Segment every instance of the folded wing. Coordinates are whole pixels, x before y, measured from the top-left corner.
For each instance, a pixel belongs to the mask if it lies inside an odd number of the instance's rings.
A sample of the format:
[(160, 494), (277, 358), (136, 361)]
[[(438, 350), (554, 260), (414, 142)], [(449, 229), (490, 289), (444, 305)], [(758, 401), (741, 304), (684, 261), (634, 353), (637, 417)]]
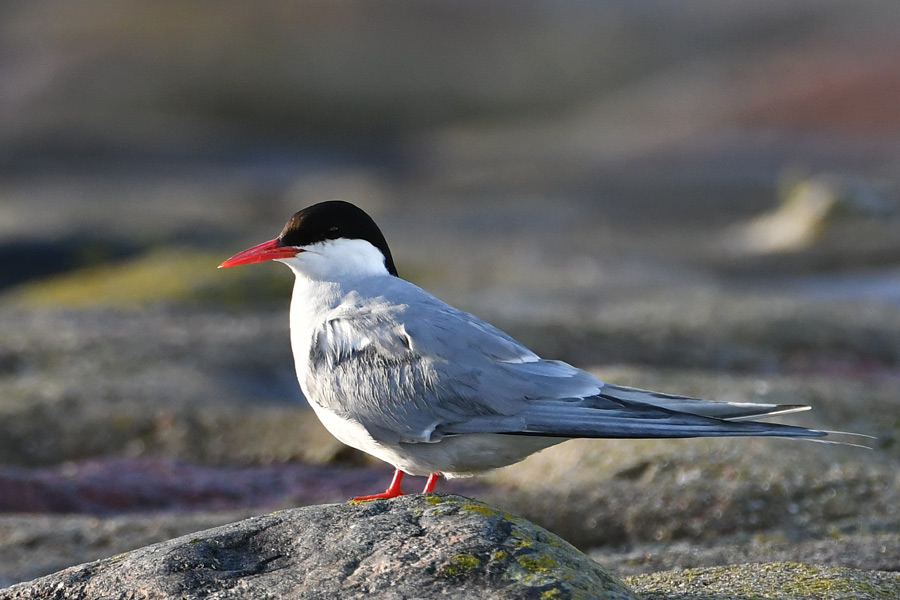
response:
[(397, 278), (387, 292), (373, 298), (360, 293), (357, 304), (346, 304), (319, 327), (313, 344), (307, 385), (326, 407), (363, 425), (374, 438), (387, 442), (437, 442), (445, 436), (483, 433), (598, 438), (663, 438), (740, 436), (825, 437), (827, 432), (785, 425), (755, 421), (750, 419), (808, 409), (798, 405), (716, 402), (607, 384), (567, 363), (544, 360), (502, 332), (475, 317), (443, 303), (410, 283)]

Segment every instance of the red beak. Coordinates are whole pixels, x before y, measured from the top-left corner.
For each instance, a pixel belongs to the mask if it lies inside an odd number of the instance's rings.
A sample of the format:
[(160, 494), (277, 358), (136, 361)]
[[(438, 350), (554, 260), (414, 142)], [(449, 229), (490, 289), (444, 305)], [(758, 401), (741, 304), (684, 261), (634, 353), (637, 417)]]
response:
[(290, 246), (278, 246), (278, 239), (273, 239), (254, 246), (236, 254), (223, 262), (218, 266), (221, 268), (266, 261), (276, 259), (293, 257), (303, 250)]

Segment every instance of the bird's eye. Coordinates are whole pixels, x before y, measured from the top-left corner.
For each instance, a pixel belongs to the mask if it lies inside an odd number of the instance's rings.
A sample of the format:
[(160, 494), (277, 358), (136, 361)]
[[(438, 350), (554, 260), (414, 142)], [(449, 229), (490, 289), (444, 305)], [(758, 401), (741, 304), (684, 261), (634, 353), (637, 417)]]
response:
[(339, 233), (340, 230), (338, 226), (333, 226), (328, 229), (327, 233), (328, 233), (329, 237), (336, 237)]

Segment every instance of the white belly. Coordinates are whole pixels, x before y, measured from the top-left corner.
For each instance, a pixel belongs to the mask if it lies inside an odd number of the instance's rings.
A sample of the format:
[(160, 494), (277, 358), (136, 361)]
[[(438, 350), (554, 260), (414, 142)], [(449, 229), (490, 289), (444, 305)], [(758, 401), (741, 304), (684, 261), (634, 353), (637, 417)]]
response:
[(560, 438), (495, 434), (470, 434), (446, 437), (432, 443), (384, 443), (373, 438), (366, 429), (357, 422), (343, 418), (327, 408), (319, 406), (314, 402), (310, 402), (317, 416), (328, 431), (343, 443), (378, 458), (411, 475), (424, 476), (437, 472), (449, 478), (469, 476), (519, 462), (531, 454), (567, 440)]

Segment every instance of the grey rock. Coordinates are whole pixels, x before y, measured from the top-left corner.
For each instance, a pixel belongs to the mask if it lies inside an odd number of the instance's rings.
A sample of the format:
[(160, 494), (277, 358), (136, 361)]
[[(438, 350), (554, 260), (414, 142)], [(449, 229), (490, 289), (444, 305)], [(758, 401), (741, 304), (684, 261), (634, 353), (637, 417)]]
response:
[(81, 565), (0, 591), (0, 600), (51, 598), (363, 598), (375, 594), (380, 598), (594, 598), (631, 599), (635, 596), (614, 577), (562, 539), (522, 519), (460, 496), (417, 495), (388, 500), (303, 507), (261, 516), (167, 541), (92, 563)]
[(190, 533), (230, 523), (259, 514), (261, 510), (239, 510), (196, 512), (155, 511), (132, 515), (99, 516), (82, 514), (32, 514), (0, 513), (0, 588), (45, 576), (63, 569), (112, 556)]
[(832, 537), (819, 539), (805, 539), (786, 535), (782, 532), (770, 532), (766, 534), (722, 536), (705, 543), (694, 540), (686, 541), (646, 543), (624, 549), (598, 548), (588, 553), (591, 558), (622, 577), (641, 575), (666, 571), (755, 563), (771, 563), (780, 562), (805, 563), (823, 568), (834, 567), (870, 572), (885, 571), (896, 572), (900, 566), (900, 532), (871, 534), (857, 533), (850, 534), (834, 533)]
[(742, 565), (671, 571), (628, 578), (646, 600), (745, 600), (749, 598), (771, 598), (781, 600), (798, 600), (814, 598), (818, 600), (893, 600), (900, 597), (900, 573), (828, 567), (791, 562)]

